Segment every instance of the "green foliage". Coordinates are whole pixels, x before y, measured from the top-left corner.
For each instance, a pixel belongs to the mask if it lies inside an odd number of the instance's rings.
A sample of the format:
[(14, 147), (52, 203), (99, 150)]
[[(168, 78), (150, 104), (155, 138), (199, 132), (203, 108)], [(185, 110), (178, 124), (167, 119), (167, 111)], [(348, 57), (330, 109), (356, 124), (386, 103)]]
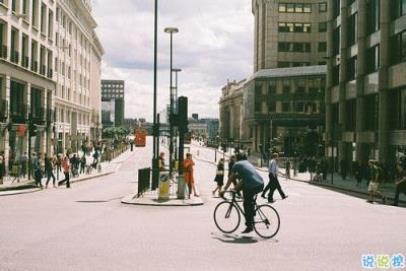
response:
[(121, 139), (126, 137), (129, 133), (130, 132), (129, 129), (122, 127), (111, 127), (103, 129), (103, 138)]

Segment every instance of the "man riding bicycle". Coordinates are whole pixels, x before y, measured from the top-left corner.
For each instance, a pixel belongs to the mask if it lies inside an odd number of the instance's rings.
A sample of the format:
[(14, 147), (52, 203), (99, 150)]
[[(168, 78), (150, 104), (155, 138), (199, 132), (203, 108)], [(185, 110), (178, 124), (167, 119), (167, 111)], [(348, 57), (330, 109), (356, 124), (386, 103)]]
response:
[(219, 195), (223, 196), (225, 191), (226, 191), (233, 181), (240, 180), (235, 188), (237, 192), (241, 190), (243, 191), (243, 205), (245, 214), (246, 226), (247, 228), (241, 233), (248, 233), (252, 231), (254, 226), (255, 206), (255, 195), (259, 193), (263, 190), (264, 186), (264, 182), (262, 178), (258, 173), (255, 168), (247, 159), (246, 155), (243, 153), (238, 153), (236, 157), (237, 161), (231, 169), (231, 173), (229, 177), (226, 185), (224, 189)]

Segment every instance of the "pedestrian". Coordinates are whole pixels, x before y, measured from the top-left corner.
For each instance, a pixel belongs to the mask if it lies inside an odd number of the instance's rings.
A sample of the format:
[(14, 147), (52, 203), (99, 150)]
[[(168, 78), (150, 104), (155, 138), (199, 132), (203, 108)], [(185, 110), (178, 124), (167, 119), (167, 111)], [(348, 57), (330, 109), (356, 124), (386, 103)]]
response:
[(4, 184), (3, 183), (3, 179), (5, 175), (6, 169), (5, 171), (5, 166), (4, 155), (2, 151), (0, 154), (0, 185)]
[(133, 152), (133, 148), (134, 142), (133, 140), (130, 140), (130, 146), (131, 152)]
[(56, 162), (57, 176), (58, 181), (59, 179), (59, 172), (61, 172), (62, 163), (62, 159), (60, 154), (58, 154), (56, 158)]
[(215, 181), (217, 185), (215, 189), (212, 191), (213, 197), (218, 190), (219, 196), (222, 190), (222, 186), (224, 185), (224, 160), (225, 159), (221, 158), (218, 163), (217, 166), (216, 175), (214, 181)]
[(42, 183), (43, 174), (43, 170), (41, 166), (42, 162), (41, 159), (42, 159), (41, 154), (37, 154), (39, 155), (33, 159), (33, 170), (35, 182), (36, 186), (40, 187), (41, 189), (43, 188)]
[(341, 175), (343, 180), (346, 180), (347, 174), (347, 164), (345, 160), (343, 158), (340, 162)]
[(361, 186), (362, 178), (362, 163), (361, 161), (357, 161), (354, 165), (353, 173), (355, 178), (357, 182), (356, 186), (358, 187)]
[(53, 172), (54, 168), (54, 162), (52, 158), (47, 155), (46, 154), (45, 161), (45, 174), (46, 172), (47, 179), (45, 187), (47, 190), (49, 182), (52, 177), (52, 179), (53, 187), (55, 188), (56, 187), (55, 182), (56, 179)]
[(19, 160), (21, 172), (20, 176), (24, 178), (26, 177), (27, 171), (28, 156), (27, 152), (23, 152), (25, 153), (19, 157), (21, 158)]
[(266, 194), (269, 190), (268, 196), (268, 200), (269, 204), (274, 202), (273, 195), (275, 190), (277, 189), (282, 199), (288, 198), (287, 197), (287, 196), (283, 191), (279, 182), (278, 177), (278, 170), (279, 172), (278, 163), (278, 155), (279, 154), (275, 153), (272, 156), (272, 160), (270, 161), (268, 169), (269, 173), (269, 182), (267, 186), (265, 188), (261, 195), (264, 198), (266, 198)]
[(374, 197), (379, 197), (382, 199), (382, 203), (386, 203), (386, 199), (384, 195), (379, 191), (379, 187), (382, 180), (382, 169), (379, 165), (377, 161), (373, 160), (369, 160), (370, 173), (371, 179), (368, 188), (368, 197), (367, 202), (372, 203), (374, 202)]
[(80, 174), (86, 173), (85, 172), (86, 162), (86, 158), (84, 152), (80, 160)]
[(400, 193), (404, 193), (406, 196), (406, 167), (399, 163), (397, 166), (398, 174), (398, 182), (396, 182), (395, 191), (395, 193), (394, 206), (398, 206)]
[(285, 167), (286, 169), (286, 179), (290, 179), (290, 175), (291, 165), (289, 158), (288, 160), (287, 158)]
[(189, 193), (189, 198), (190, 198), (192, 191), (195, 197), (199, 197), (199, 196), (196, 191), (193, 173), (193, 168), (195, 164), (193, 160), (192, 159), (192, 155), (191, 153), (187, 153), (186, 156), (186, 158), (183, 163), (184, 171), (184, 178), (186, 183), (188, 187)]
[(231, 170), (232, 172), (223, 191), (219, 195), (223, 196), (225, 191), (226, 191), (234, 180), (240, 179), (237, 185), (236, 190), (237, 192), (241, 190), (243, 191), (243, 200), (244, 214), (246, 222), (246, 229), (241, 233), (248, 233), (253, 231), (254, 227), (255, 205), (255, 196), (263, 190), (264, 186), (264, 182), (262, 178), (258, 173), (253, 165), (247, 160), (247, 156), (243, 153), (236, 154), (237, 161), (234, 165)]
[(163, 152), (161, 152), (159, 156), (159, 169), (160, 171), (164, 171), (166, 170), (165, 165), (165, 153)]
[(60, 185), (66, 183), (66, 188), (70, 188), (70, 175), (69, 177), (71, 165), (70, 164), (69, 154), (67, 153), (63, 159), (62, 162), (62, 166), (63, 172), (65, 176), (64, 180), (60, 181), (59, 184)]

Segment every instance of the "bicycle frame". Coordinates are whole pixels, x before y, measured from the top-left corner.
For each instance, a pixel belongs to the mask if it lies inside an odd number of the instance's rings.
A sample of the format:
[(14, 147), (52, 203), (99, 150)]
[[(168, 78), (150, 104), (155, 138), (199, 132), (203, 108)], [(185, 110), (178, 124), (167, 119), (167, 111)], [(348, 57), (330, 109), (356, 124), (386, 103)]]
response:
[[(240, 206), (239, 202), (244, 202), (242, 201), (237, 201), (236, 198), (236, 192), (232, 191), (227, 191), (224, 193), (228, 193), (232, 194), (232, 198), (230, 202), (237, 207), (237, 208), (242, 215), (245, 216), (245, 214), (244, 209)], [(254, 224), (260, 223), (264, 223), (267, 225), (270, 223), (261, 210), (258, 210), (259, 212), (258, 211), (260, 218), (261, 221), (255, 221), (254, 219)], [(255, 203), (254, 210), (256, 210), (258, 205), (257, 205), (256, 201), (257, 199), (257, 195), (255, 195), (254, 199)], [(228, 218), (232, 209), (230, 207), (226, 214), (227, 219)], [(224, 199), (228, 201), (228, 199), (224, 198)]]

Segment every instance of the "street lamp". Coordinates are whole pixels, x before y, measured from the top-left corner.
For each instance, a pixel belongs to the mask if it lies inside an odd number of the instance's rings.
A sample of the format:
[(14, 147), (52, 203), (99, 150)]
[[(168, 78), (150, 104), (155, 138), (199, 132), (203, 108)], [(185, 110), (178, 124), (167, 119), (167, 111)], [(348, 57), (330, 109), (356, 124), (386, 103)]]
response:
[[(183, 70), (178, 68), (174, 68), (173, 67), (172, 72), (175, 73), (175, 87), (172, 88), (174, 92), (175, 93), (171, 93), (174, 103), (173, 113), (176, 114), (178, 113), (178, 106), (177, 102), (178, 98), (178, 73), (182, 71)], [(178, 160), (178, 153), (179, 152), (175, 151), (175, 160)], [(176, 150), (178, 146), (177, 141), (176, 139), (175, 143), (174, 150)], [(175, 138), (177, 138), (177, 137), (175, 134)], [(174, 133), (176, 134), (176, 132)]]
[(173, 146), (173, 102), (173, 88), (172, 90), (173, 84), (173, 79), (172, 75), (173, 65), (173, 34), (177, 33), (179, 32), (178, 28), (174, 27), (168, 27), (164, 29), (164, 32), (169, 34), (170, 36), (170, 106), (169, 121), (170, 131), (169, 160), (169, 175), (172, 176), (173, 151), (174, 151)]
[(158, 33), (157, 29), (158, 25), (158, 0), (155, 0), (154, 5), (154, 74), (153, 107), (153, 149), (152, 172), (152, 179), (153, 183), (157, 183), (159, 178), (158, 170), (158, 162), (159, 164), (158, 158), (159, 148), (158, 133), (159, 133), (157, 125), (157, 65), (157, 61)]

